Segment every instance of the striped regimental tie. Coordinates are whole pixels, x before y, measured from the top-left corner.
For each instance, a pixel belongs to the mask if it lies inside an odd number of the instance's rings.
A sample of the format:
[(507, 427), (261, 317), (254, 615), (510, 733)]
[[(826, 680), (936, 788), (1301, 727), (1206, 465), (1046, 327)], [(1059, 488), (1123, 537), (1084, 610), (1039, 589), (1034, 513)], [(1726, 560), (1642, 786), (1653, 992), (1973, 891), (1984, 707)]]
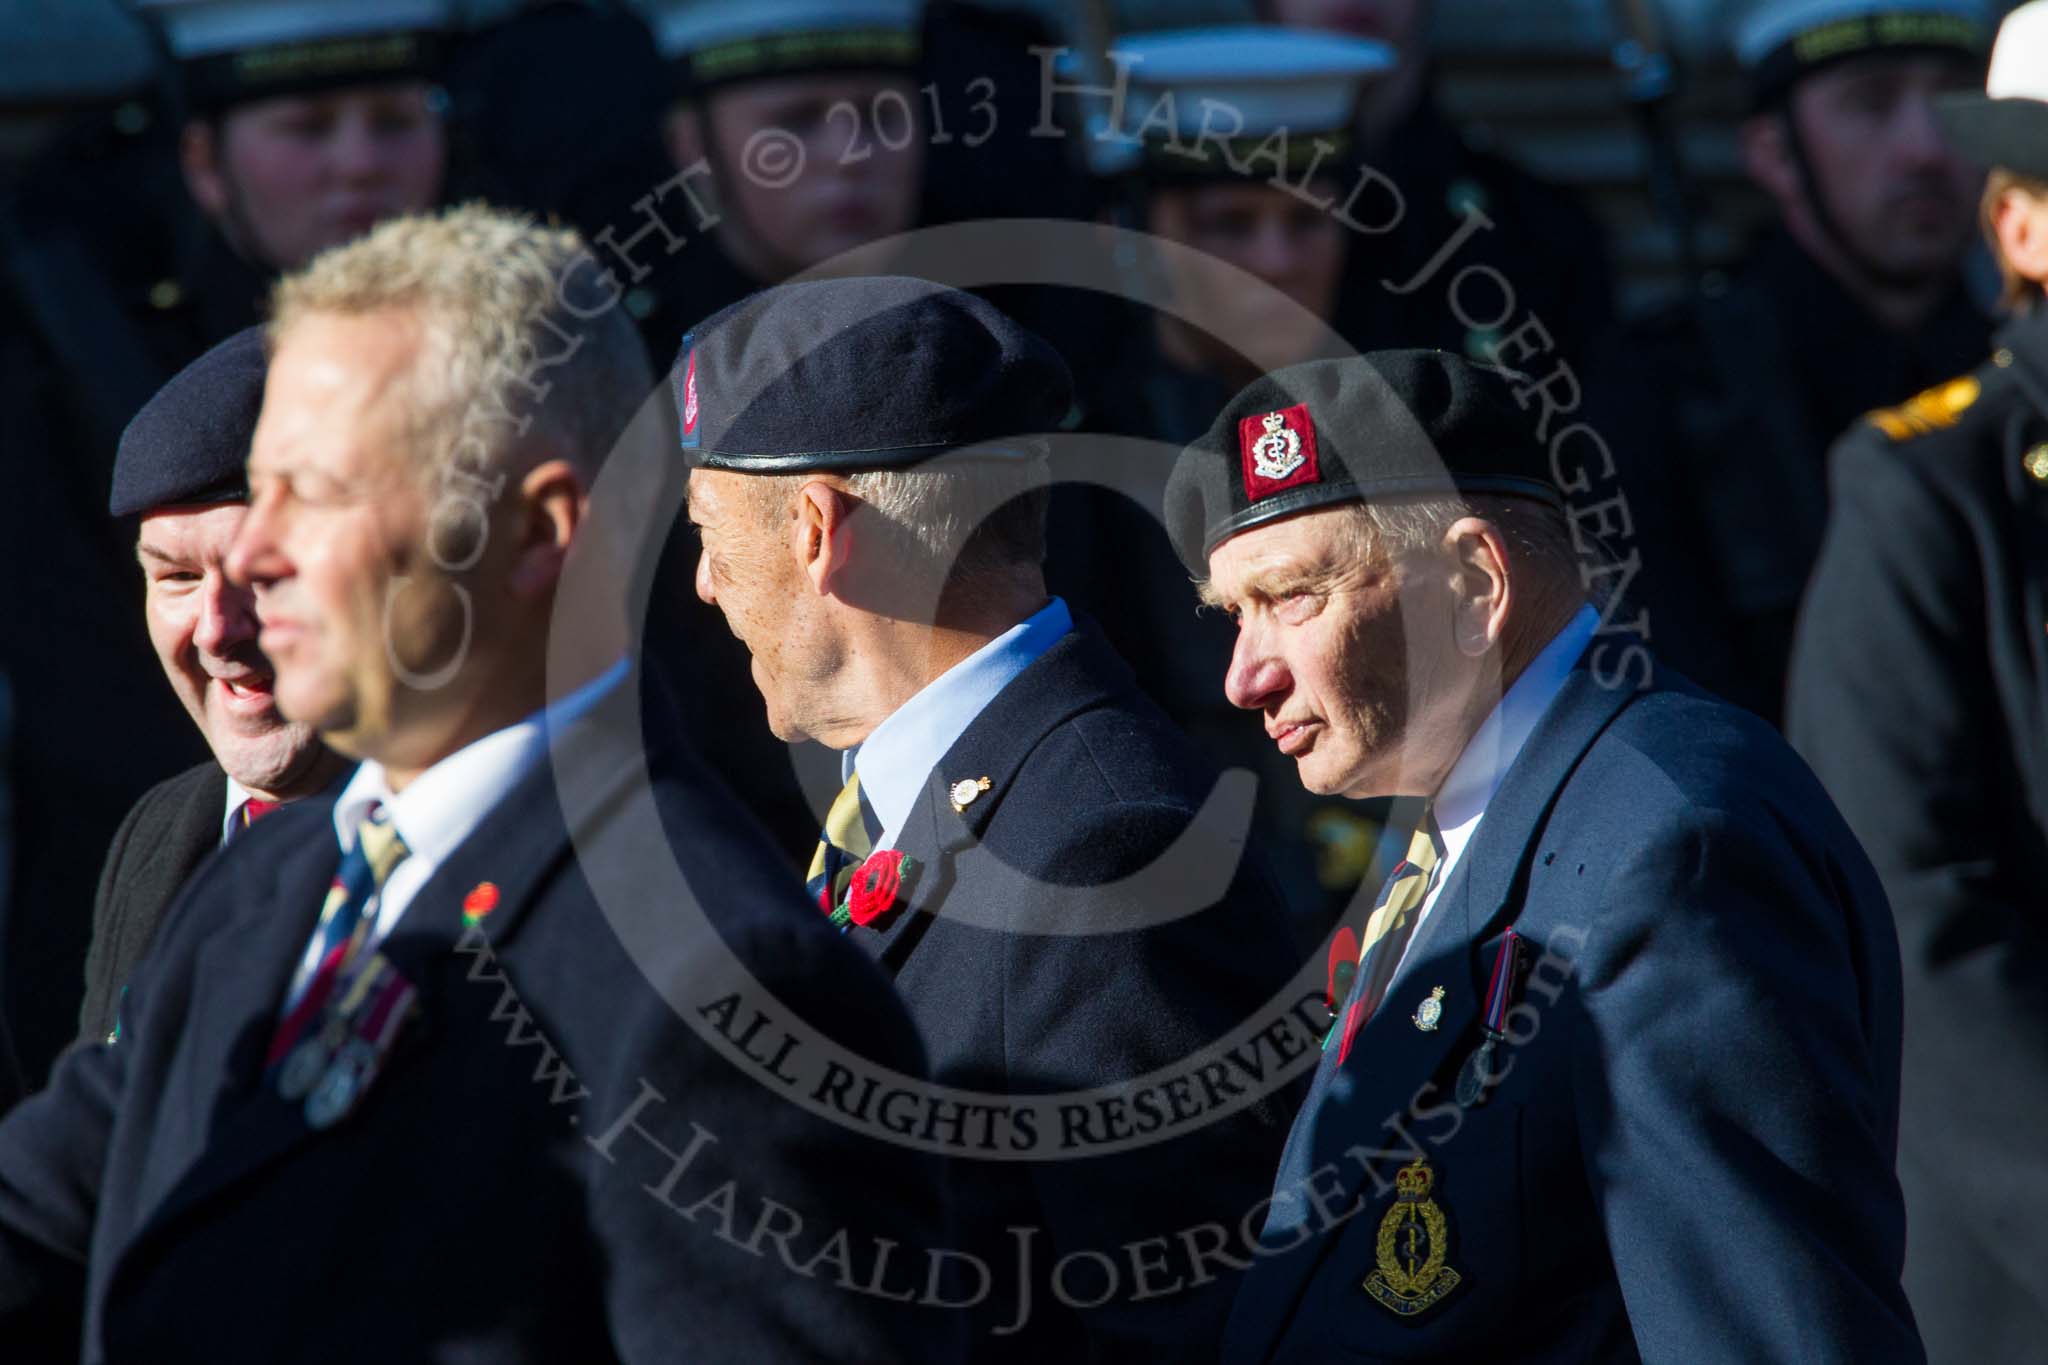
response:
[(1332, 1037), (1339, 1038), (1338, 1065), (1342, 1065), (1354, 1038), (1383, 999), (1411, 939), (1427, 893), (1443, 853), (1443, 839), (1429, 804), (1424, 805), (1410, 839), (1406, 856), (1391, 872), (1367, 921), (1356, 973), (1340, 1025), (1335, 1022), (1323, 1045), (1327, 1051)]
[(870, 856), (882, 833), (880, 821), (861, 791), (857, 770), (835, 799), (827, 813), (819, 843), (807, 872), (807, 888), (814, 902), (828, 914), (845, 900), (854, 871)]
[(337, 981), (359, 952), (374, 919), (366, 911), (374, 904), (384, 882), (410, 852), (394, 825), (389, 812), (381, 803), (373, 805), (358, 829), (356, 843), (340, 861), (313, 934), (314, 967), (288, 994), (281, 1023), (273, 1042), (271, 1062), (275, 1064), (326, 1003)]

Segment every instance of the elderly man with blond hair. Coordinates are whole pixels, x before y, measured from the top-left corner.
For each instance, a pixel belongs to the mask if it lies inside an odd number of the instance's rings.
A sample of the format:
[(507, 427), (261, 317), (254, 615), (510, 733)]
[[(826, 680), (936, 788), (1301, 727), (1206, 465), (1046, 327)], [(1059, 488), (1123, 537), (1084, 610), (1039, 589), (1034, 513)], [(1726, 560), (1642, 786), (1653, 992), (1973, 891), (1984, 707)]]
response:
[[(119, 1041), (73, 1051), (45, 1091), (0, 1124), (0, 1334), (12, 1358), (158, 1360), (912, 1360), (947, 1356), (947, 1320), (898, 1288), (944, 1236), (944, 1206), (922, 1156), (836, 1127), (785, 1097), (806, 1056), (762, 1052), (763, 1025), (734, 1045), (741, 997), (800, 1001), (817, 1021), (858, 1020), (865, 1052), (899, 1074), (922, 1067), (908, 1020), (871, 964), (806, 908), (716, 778), (651, 725), (642, 748), (616, 569), (598, 536), (594, 485), (652, 383), (637, 337), (577, 238), (482, 209), (392, 222), (280, 283), (267, 382), (249, 465), (250, 508), (225, 559), (228, 574), (253, 590), (279, 711), (360, 764), (344, 791), (277, 812), (208, 864), (171, 909), (160, 941), (131, 983)], [(794, 1017), (778, 1007), (774, 1037), (796, 1039)]]

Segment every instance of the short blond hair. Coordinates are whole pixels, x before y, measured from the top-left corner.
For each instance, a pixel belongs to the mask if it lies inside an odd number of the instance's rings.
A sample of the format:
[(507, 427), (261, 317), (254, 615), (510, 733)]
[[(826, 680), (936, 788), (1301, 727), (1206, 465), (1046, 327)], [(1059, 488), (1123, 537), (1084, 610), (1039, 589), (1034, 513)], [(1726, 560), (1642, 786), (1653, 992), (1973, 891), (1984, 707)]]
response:
[(575, 231), (537, 225), (529, 216), (473, 203), (438, 214), (391, 218), (355, 241), (330, 249), (276, 284), (272, 298), (271, 344), (306, 315), (408, 312), (424, 328), (422, 359), (412, 379), (414, 449), (426, 477), (466, 473), (474, 477), (521, 472), (541, 454), (569, 459), (589, 480), (652, 389), (653, 376), (637, 332), (618, 302), (618, 281), (599, 267)]

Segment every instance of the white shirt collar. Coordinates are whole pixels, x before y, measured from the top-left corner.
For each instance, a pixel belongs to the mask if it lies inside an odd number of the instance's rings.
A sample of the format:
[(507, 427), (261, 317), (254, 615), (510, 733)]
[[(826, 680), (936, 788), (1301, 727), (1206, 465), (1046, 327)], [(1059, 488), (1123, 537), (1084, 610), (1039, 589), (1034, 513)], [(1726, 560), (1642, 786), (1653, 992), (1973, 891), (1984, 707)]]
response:
[(225, 844), (230, 837), (242, 805), (251, 798), (251, 793), (229, 775), (226, 779), (226, 803), (222, 823), (222, 843)]
[(842, 776), (858, 770), (862, 791), (881, 823), (884, 835), (876, 847), (887, 847), (905, 823), (934, 766), (1003, 689), (1074, 627), (1065, 601), (1055, 595), (1040, 611), (992, 640), (933, 680), (884, 720), (864, 741), (842, 755)]
[(1511, 685), (1466, 746), (1439, 790), (1432, 808), (1446, 843), (1442, 866), (1453, 864), (1473, 833), (1488, 803), (1541, 717), (1564, 684), (1597, 629), (1599, 615), (1593, 607), (1585, 606), (1561, 629)]
[(363, 760), (335, 804), (333, 818), (339, 847), (346, 853), (355, 843), (358, 828), (375, 803), (385, 805), (413, 860), (431, 868), (443, 862), (545, 752), (549, 727), (565, 726), (591, 710), (602, 696), (628, 676), (628, 663), (621, 659), (596, 678), (549, 706), (475, 741), (431, 766), (398, 794), (391, 794), (383, 765), (373, 760)]

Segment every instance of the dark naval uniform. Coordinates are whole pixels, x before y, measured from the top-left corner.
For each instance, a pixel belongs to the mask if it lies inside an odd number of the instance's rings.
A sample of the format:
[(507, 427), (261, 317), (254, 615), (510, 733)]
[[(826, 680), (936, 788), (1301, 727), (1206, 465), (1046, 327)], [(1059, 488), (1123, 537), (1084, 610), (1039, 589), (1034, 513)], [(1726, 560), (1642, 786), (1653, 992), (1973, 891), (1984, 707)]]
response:
[(115, 451), (123, 427), (154, 391), (210, 345), (255, 320), (265, 285), (179, 202), (184, 192), (157, 172), (172, 166), (167, 147), (126, 138), (98, 168), (53, 164), (30, 174), (1, 205), (0, 403), (10, 415), (12, 495), (0, 511), (0, 551), (12, 581), (37, 586), (17, 596), (0, 637), (0, 667), (13, 693), (15, 782), (13, 885), (6, 924), (0, 997), (30, 1086), (39, 1084), (74, 1029), (95, 872), (123, 815), (148, 786), (205, 758), (205, 746), (162, 678), (142, 623), (142, 576), (136, 567), (133, 528), (106, 515)]
[(2039, 1137), (2048, 1127), (2048, 817), (2048, 318), (2036, 315), (2002, 330), (1992, 362), (1857, 425), (1832, 454), (1833, 517), (1801, 618), (1788, 703), (1788, 732), (1832, 792), (1883, 877), (1900, 926), (1907, 1016), (1899, 1165), (1910, 1222), (1906, 1282), (1935, 1360), (2042, 1360), (2048, 1325), (2048, 1165)]
[[(1369, 227), (1394, 220), (1383, 234), (1354, 233), (1335, 327), (1359, 351), (1411, 346), (1433, 346), (1484, 359), (1481, 349), (1536, 316), (1563, 358), (1582, 367), (1614, 314), (1612, 270), (1601, 223), (1573, 196), (1475, 143), (1447, 120), (1426, 89), (1413, 112), (1363, 151), (1367, 162), (1400, 189), (1400, 212), (1383, 190), (1365, 189), (1350, 213)], [(1469, 283), (1453, 305), (1449, 287), (1459, 272), (1474, 266), (1491, 268), (1507, 281), (1513, 299), (1502, 298), (1497, 285)], [(1470, 325), (1511, 304), (1513, 312), (1498, 328)]]
[(1633, 594), (1648, 612), (1647, 632), (1660, 657), (1722, 695), (1775, 722), (1781, 714), (1785, 674), (1799, 598), (1821, 542), (1827, 511), (1825, 453), (1832, 440), (1858, 417), (1965, 369), (1983, 355), (1992, 325), (1957, 282), (1935, 314), (1908, 335), (1883, 328), (1783, 231), (1773, 231), (1731, 288), (1619, 330), (1586, 376), (1586, 419), (1602, 434), (1620, 469), (1634, 534), (1616, 553), (1640, 550), (1643, 566)]

